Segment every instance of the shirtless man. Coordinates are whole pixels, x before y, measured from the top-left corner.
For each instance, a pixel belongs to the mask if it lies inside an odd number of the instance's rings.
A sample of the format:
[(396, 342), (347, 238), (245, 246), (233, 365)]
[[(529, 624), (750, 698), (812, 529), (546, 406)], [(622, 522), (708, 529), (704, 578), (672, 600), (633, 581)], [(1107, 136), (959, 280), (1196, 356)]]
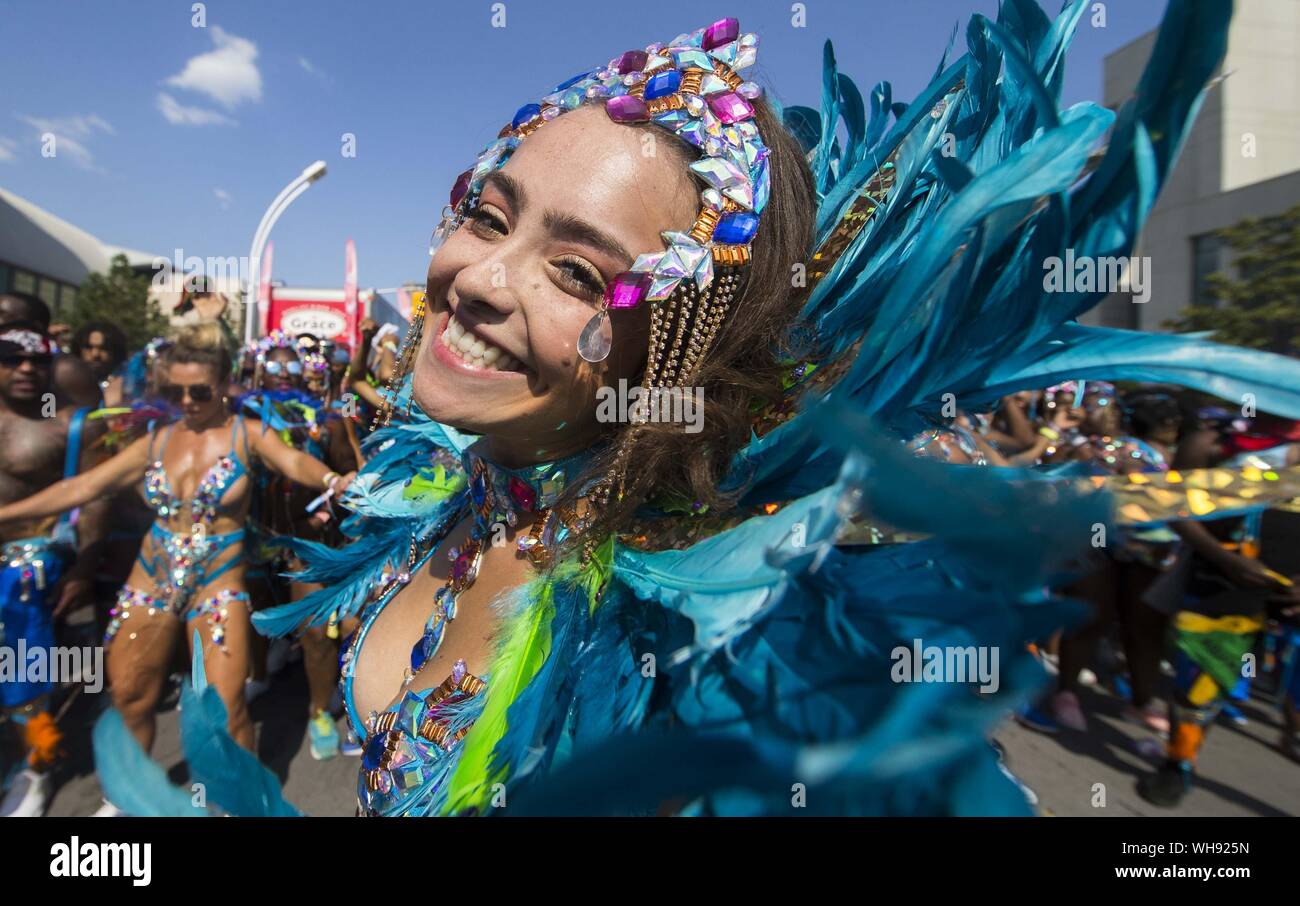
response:
[[(67, 547), (53, 543), (54, 519), (10, 525), (0, 531), (0, 625), (0, 642), (16, 660), (20, 647), (27, 651), (26, 665), (35, 649), (45, 649), (47, 665), (54, 663), (54, 618), (86, 601), (96, 560), (93, 550), (103, 533), (105, 507), (97, 502), (82, 509), (76, 529), (78, 561), (63, 577)], [(19, 500), (63, 478), (74, 409), (57, 405), (52, 389), (53, 360), (50, 343), (41, 326), (27, 321), (0, 325), (0, 502)], [(24, 767), (13, 776), (0, 807), (0, 816), (39, 816), (48, 797), (48, 772), (61, 738), (48, 710), (56, 676), (27, 677), (24, 671), (0, 681), (0, 713), (7, 751), (18, 751)], [(90, 468), (93, 457), (84, 452), (93, 448), (90, 423), (85, 423), (80, 443), (79, 467)]]

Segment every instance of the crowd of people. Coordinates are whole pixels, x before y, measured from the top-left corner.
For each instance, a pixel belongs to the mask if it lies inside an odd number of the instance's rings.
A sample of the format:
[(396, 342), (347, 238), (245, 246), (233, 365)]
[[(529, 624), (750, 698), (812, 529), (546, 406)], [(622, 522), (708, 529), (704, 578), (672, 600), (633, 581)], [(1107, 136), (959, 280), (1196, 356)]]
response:
[[(106, 650), (107, 681), (113, 704), (144, 751), (154, 746), (156, 712), (194, 639), (200, 643), (206, 675), (227, 708), (230, 736), (250, 751), (255, 741), (247, 701), (268, 686), (268, 647), (252, 629), (252, 612), (304, 598), (322, 586), (301, 580), (300, 542), (343, 546), (337, 500), (364, 461), (361, 445), (395, 364), (395, 331), (364, 320), (356, 350), (328, 338), (275, 332), (241, 350), (219, 321), (192, 326), (133, 351), (117, 325), (96, 321), (54, 339), (44, 303), (28, 295), (0, 296), (0, 521), (6, 566), (0, 576), (5, 637), (53, 646), (66, 631), (59, 622), (75, 612), (91, 613)], [(1090, 620), (1040, 640), (1032, 649), (1054, 680), (1049, 692), (1014, 717), (1041, 733), (1088, 732), (1080, 685), (1103, 682), (1129, 703), (1123, 716), (1166, 740), (1167, 763), (1138, 786), (1143, 796), (1160, 805), (1176, 806), (1189, 787), (1197, 752), (1215, 718), (1245, 720), (1237, 706), (1255, 682), (1266, 682), (1283, 708), (1282, 750), (1300, 760), (1300, 670), (1295, 669), (1300, 603), (1293, 586), (1300, 515), (1280, 510), (1245, 518), (1147, 528), (1098, 547), (1067, 592), (1091, 604)], [(1131, 474), (1228, 466), (1276, 469), (1300, 462), (1300, 429), (1294, 421), (1240, 415), (1179, 388), (1075, 381), (1004, 397), (989, 411), (961, 412), (909, 442), (915, 454), (962, 465), (1033, 467), (1077, 475)], [(50, 793), (49, 774), (64, 748), (54, 712), (59, 697), (56, 682), (0, 683), (6, 722), (5, 815), (41, 815)], [(357, 617), (332, 615), (323, 625), (301, 625), (293, 644), (307, 678), (309, 751), (317, 760), (362, 753), (361, 741), (338, 715), (339, 644), (356, 630)], [(273, 663), (290, 646), (278, 639), (270, 650)], [(1259, 672), (1241, 668), (1258, 654)], [(99, 814), (119, 813), (107, 800)]]
[[(4, 542), (2, 643), (51, 650), (69, 635), (62, 621), (79, 611), (90, 612), (105, 649), (107, 684), (114, 705), (146, 752), (154, 745), (156, 710), (194, 637), (200, 638), (207, 675), (228, 710), (231, 735), (247, 749), (254, 745), (247, 700), (265, 687), (267, 649), (251, 629), (251, 612), (303, 597), (317, 587), (290, 578), (300, 565), (286, 538), (339, 545), (337, 497), (346, 489), (360, 462), (360, 440), (380, 399), (375, 387), (393, 367), (392, 331), (365, 320), (356, 351), (331, 339), (274, 332), (241, 351), (220, 321), (197, 324), (133, 351), (119, 326), (95, 321), (53, 339), (48, 308), (34, 295), (0, 295), (0, 535)], [(50, 770), (66, 747), (55, 717), (58, 676), (0, 683), (4, 712), (4, 815), (41, 815), (49, 796)], [(299, 641), (310, 692), (311, 755), (321, 759), (358, 751), (355, 740), (342, 740), (330, 710), (338, 675), (339, 625), (305, 627)]]
[[(1280, 705), (1283, 727), (1278, 747), (1292, 760), (1300, 760), (1300, 671), (1294, 667), (1300, 635), (1300, 511), (1280, 508), (1243, 517), (1173, 524), (1127, 532), (1113, 543), (1097, 545), (1091, 561), (1078, 564), (1078, 578), (1066, 591), (1091, 605), (1091, 617), (1085, 624), (1051, 635), (1033, 648), (1055, 681), (1049, 695), (1015, 715), (1019, 723), (1044, 733), (1089, 732), (1080, 694), (1083, 685), (1104, 681), (1125, 702), (1124, 718), (1167, 740), (1165, 765), (1137, 787), (1144, 798), (1160, 806), (1177, 806), (1190, 787), (1196, 760), (1207, 732), (1216, 719), (1247, 721), (1239, 705), (1261, 681)], [(1069, 381), (1049, 388), (1008, 395), (992, 411), (958, 414), (952, 425), (923, 434), (912, 443), (918, 453), (964, 464), (1036, 466), (1079, 475), (1120, 475), (1218, 468), (1277, 470), (1300, 463), (1300, 424), (1287, 420), (1229, 410), (1218, 401), (1174, 387), (1135, 383), (1121, 389), (1108, 382)]]

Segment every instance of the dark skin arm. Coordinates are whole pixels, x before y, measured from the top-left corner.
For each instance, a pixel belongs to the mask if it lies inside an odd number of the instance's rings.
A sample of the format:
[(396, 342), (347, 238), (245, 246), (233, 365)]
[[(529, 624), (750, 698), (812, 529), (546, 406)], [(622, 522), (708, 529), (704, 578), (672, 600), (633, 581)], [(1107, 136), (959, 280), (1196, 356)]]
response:
[(377, 323), (370, 319), (364, 319), (359, 326), (359, 340), (354, 350), (352, 360), (349, 367), (349, 390), (372, 407), (377, 408), (382, 406), (383, 400), (380, 394), (367, 380), (369, 355), (372, 342), (378, 327)]
[(1244, 588), (1281, 590), (1281, 585), (1271, 576), (1263, 563), (1227, 549), (1199, 522), (1179, 522), (1170, 524), (1170, 528), (1174, 531), (1205, 560), (1213, 564), (1225, 574), (1237, 585)]
[[(64, 577), (53, 614), (57, 618), (87, 602), (93, 588), (93, 578), (101, 558), (110, 522), (112, 497), (104, 495), (82, 506), (77, 522), (78, 551), (75, 563)], [(106, 429), (102, 420), (86, 421), (83, 431), (78, 473), (87, 472), (108, 458), (103, 445), (97, 442), (105, 433)]]
[(1026, 409), (1031, 402), (1027, 393), (1009, 395), (1003, 398), (1000, 412), (1006, 420), (1007, 433), (1017, 447), (1021, 449), (1033, 446), (1039, 438), (1035, 427), (1029, 418)]

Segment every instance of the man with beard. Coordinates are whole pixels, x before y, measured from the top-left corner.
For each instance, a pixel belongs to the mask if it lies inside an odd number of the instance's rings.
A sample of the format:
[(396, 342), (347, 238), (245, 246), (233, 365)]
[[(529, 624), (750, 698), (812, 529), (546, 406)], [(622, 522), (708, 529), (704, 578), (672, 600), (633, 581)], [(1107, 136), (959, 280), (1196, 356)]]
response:
[[(19, 770), (7, 773), (8, 788), (0, 805), (0, 816), (40, 816), (49, 794), (49, 771), (62, 738), (48, 710), (56, 679), (49, 671), (27, 670), (39, 648), (47, 668), (54, 663), (54, 618), (86, 601), (96, 558), (93, 550), (103, 533), (105, 510), (102, 501), (83, 507), (75, 523), (48, 519), (6, 526), (0, 533), (0, 643), (15, 673), (0, 678), (0, 708), (7, 752), (19, 751)], [(53, 358), (51, 343), (40, 325), (28, 321), (0, 325), (0, 502), (18, 501), (94, 463), (81, 451), (93, 450), (90, 425), (84, 421), (84, 411), (58, 405), (52, 387)], [(75, 548), (78, 562), (64, 575), (64, 566)], [(21, 663), (17, 661), (19, 651), (27, 652)]]
[(127, 337), (117, 325), (104, 321), (91, 321), (79, 328), (73, 335), (71, 343), (71, 353), (88, 365), (101, 389), (104, 407), (114, 407), (124, 405), (122, 376), (115, 373), (127, 357)]

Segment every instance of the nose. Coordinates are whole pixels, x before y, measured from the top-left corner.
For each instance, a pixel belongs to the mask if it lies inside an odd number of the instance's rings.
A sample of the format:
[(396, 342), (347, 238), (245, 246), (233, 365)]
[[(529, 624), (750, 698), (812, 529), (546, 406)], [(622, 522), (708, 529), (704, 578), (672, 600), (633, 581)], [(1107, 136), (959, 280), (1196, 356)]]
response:
[(452, 291), (460, 306), (467, 306), (486, 321), (497, 322), (505, 320), (519, 305), (518, 287), (523, 279), (521, 257), (507, 238), (495, 244), (490, 254), (477, 259), (459, 270), (452, 282)]

